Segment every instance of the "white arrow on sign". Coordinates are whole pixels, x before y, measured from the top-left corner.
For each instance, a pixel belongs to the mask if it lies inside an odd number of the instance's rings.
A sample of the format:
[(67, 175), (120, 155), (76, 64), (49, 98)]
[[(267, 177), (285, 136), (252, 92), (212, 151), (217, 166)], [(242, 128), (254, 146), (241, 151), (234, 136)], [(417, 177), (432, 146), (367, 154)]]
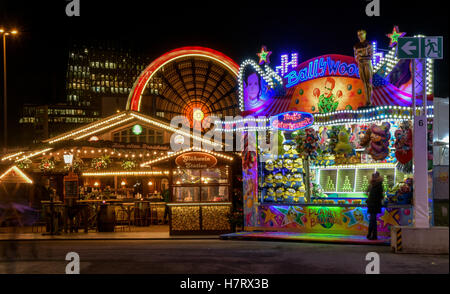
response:
[(401, 48), (406, 54), (411, 55), (412, 55), (411, 49), (412, 50), (416, 50), (416, 46), (412, 46), (409, 44), (412, 44), (412, 41), (409, 41), (405, 43)]

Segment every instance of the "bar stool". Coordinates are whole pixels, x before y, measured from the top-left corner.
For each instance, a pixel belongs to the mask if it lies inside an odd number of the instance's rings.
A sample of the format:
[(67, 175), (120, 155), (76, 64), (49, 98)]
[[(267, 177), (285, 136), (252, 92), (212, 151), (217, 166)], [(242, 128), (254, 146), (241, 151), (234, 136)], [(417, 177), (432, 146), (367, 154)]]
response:
[(158, 224), (158, 218), (157, 206), (155, 205), (149, 204), (147, 216), (146, 217), (149, 222), (149, 224)]
[(116, 210), (116, 214), (114, 227), (115, 229), (125, 231), (125, 229), (129, 229), (127, 230), (130, 231), (130, 220), (128, 216), (128, 212), (123, 208), (121, 207)]
[(36, 210), (35, 214), (37, 219), (32, 225), (32, 233), (34, 233), (34, 229), (36, 228), (36, 231), (37, 233), (42, 232), (43, 228), (42, 227), (46, 228), (47, 222), (43, 217), (42, 214), (42, 210)]
[(144, 226), (146, 223), (146, 209), (144, 208), (140, 208), (138, 203), (135, 204), (137, 205), (133, 208), (134, 212), (134, 225), (139, 226)]

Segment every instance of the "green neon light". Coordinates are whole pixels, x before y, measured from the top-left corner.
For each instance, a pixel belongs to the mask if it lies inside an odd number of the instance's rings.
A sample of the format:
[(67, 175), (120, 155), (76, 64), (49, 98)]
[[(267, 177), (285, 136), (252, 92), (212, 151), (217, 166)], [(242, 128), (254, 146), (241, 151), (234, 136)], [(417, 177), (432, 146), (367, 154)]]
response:
[(140, 135), (141, 134), (143, 130), (141, 126), (137, 124), (133, 126), (132, 130), (133, 134), (138, 135)]

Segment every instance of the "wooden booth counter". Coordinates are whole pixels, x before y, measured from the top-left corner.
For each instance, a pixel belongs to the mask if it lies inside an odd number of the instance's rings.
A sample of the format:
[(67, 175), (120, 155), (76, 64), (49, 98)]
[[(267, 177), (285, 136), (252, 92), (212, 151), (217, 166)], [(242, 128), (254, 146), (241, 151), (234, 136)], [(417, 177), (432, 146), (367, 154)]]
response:
[(171, 203), (167, 204), (169, 208), (169, 217), (170, 235), (199, 234), (220, 234), (230, 232), (231, 228), (227, 216), (227, 214), (231, 212), (231, 202), (221, 202), (217, 203)]

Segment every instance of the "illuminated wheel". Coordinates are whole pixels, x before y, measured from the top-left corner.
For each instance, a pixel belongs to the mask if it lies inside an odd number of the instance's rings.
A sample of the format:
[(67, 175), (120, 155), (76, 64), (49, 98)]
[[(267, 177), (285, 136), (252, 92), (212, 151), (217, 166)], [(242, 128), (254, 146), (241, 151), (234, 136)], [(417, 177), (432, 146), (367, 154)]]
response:
[(198, 119), (213, 115), (220, 117), (239, 115), (237, 79), (238, 65), (228, 57), (221, 53), (208, 48), (196, 47), (184, 47), (164, 54), (149, 65), (142, 73), (135, 83), (128, 99), (127, 109), (138, 111), (170, 120), (174, 116), (181, 115), (185, 116), (192, 122), (194, 116)]

